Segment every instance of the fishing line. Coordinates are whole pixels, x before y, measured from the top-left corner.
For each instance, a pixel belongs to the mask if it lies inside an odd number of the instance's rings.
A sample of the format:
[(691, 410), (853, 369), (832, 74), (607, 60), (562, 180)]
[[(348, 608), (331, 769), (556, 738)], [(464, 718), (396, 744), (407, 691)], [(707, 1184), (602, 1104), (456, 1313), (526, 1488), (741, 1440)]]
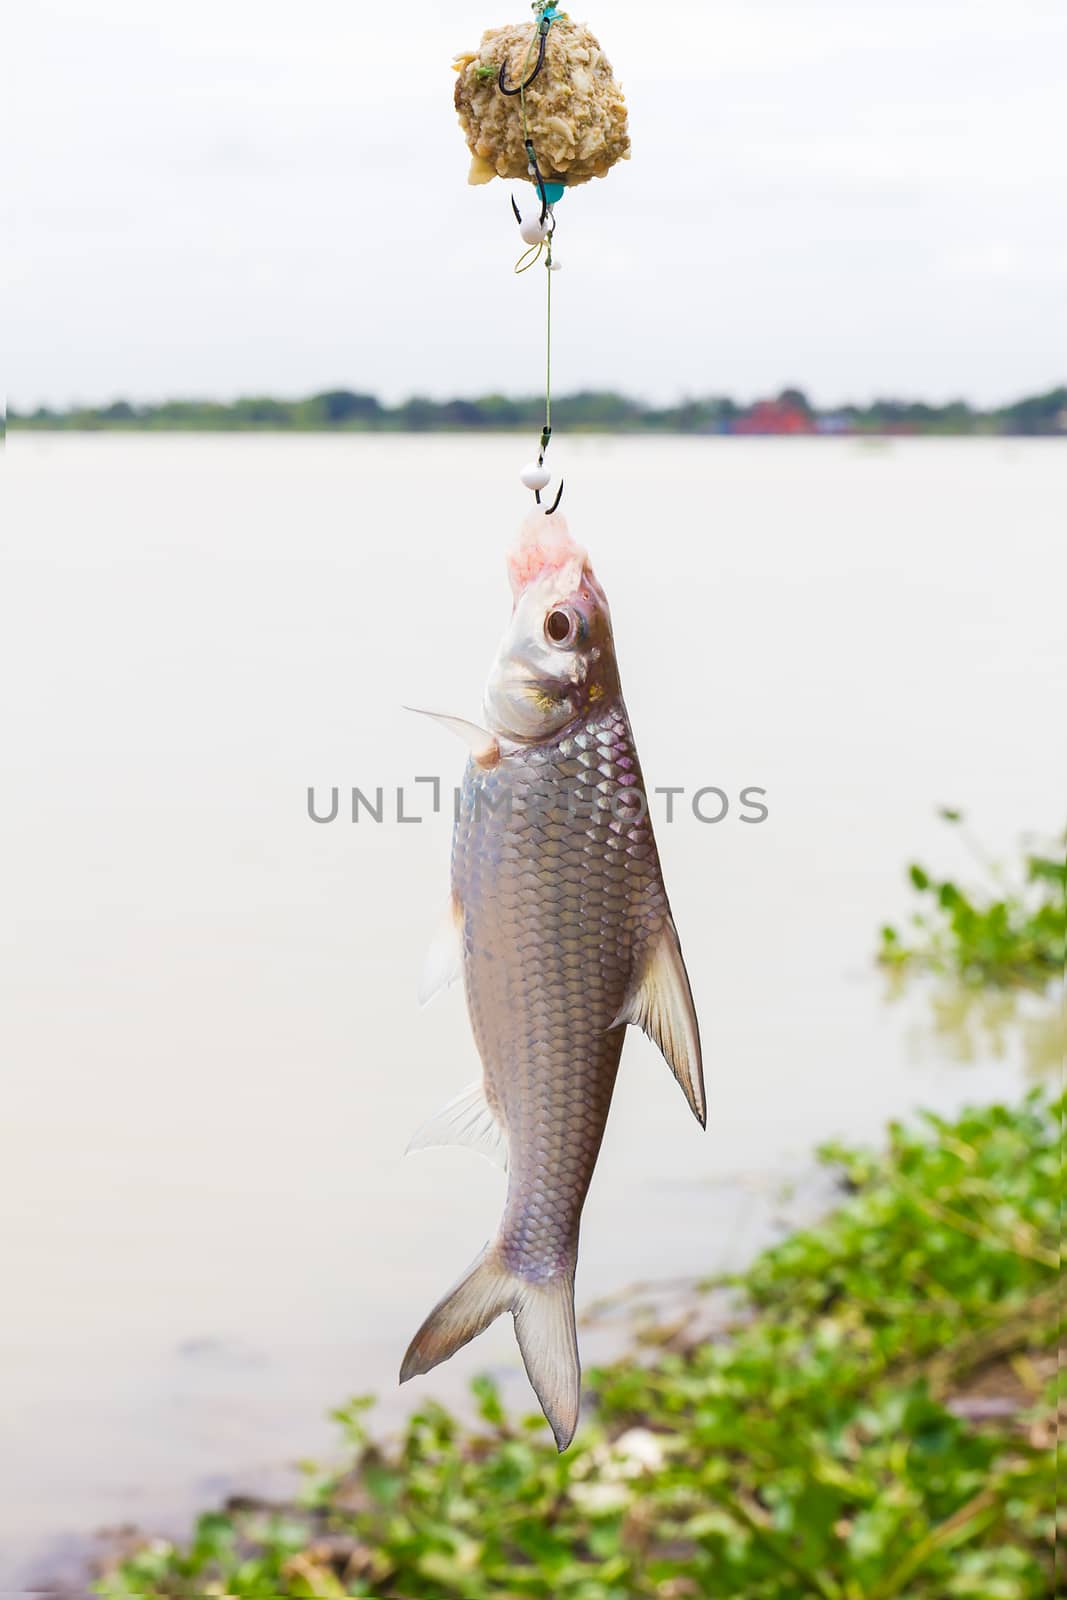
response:
[[(537, 458), (538, 478), (544, 475), (544, 458), (552, 434), (551, 413), (552, 366), (552, 273), (559, 268), (553, 263), (552, 238), (555, 227), (555, 217), (531, 138), (526, 96), (526, 91), (544, 67), (548, 31), (560, 12), (551, 0), (533, 5), (538, 17), (522, 64), (518, 91), (505, 88), (506, 60), (501, 66), (498, 82), (503, 94), (518, 94), (523, 141), (527, 153), (529, 173), (536, 185), (541, 203), (540, 227), (548, 229), (544, 236), (521, 255), (514, 268), (515, 275), (523, 274), (543, 259), (546, 273), (545, 398), (545, 413)], [(555, 500), (548, 514), (557, 509), (562, 496), (563, 484), (562, 479)], [(535, 501), (540, 506), (542, 484), (533, 485)], [(538, 47), (537, 65), (530, 74), (535, 42)]]
[[(526, 180), (535, 188), (536, 210), (512, 194), (510, 205), (525, 247), (512, 268), (518, 277), (540, 264), (546, 270), (544, 356), (544, 413), (536, 458), (523, 467), (519, 477), (539, 505), (552, 476), (544, 461), (552, 435), (553, 343), (553, 276), (562, 266), (555, 253), (556, 206), (569, 189), (603, 176), (630, 152), (625, 99), (596, 36), (549, 0), (533, 0), (534, 23), (486, 30), (478, 50), (458, 55), (453, 65), (459, 75), (454, 100), (472, 157), (469, 182), (481, 185), (497, 177)], [(513, 114), (503, 113), (500, 96), (515, 102)], [(549, 511), (559, 506), (562, 483)]]
[(547, 241), (546, 258), (546, 358), (545, 419), (545, 430), (551, 433), (552, 342), (552, 236), (550, 232)]
[[(543, 470), (545, 453), (552, 433), (551, 411), (552, 401), (552, 274), (554, 270), (552, 251), (552, 231), (543, 240), (529, 248), (519, 259), (514, 268), (516, 274), (525, 273), (543, 257), (546, 270), (545, 394), (545, 414), (537, 461), (538, 468)], [(553, 512), (558, 507), (562, 493), (562, 484), (552, 508)], [(539, 505), (541, 497), (540, 487), (534, 487), (535, 499)]]

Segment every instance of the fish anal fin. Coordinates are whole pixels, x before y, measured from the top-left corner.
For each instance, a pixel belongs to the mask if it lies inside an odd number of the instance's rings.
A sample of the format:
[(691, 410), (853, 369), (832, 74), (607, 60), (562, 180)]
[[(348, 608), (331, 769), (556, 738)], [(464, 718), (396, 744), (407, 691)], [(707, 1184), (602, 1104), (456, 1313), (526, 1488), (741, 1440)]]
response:
[(451, 896), (435, 931), (425, 957), (419, 981), (418, 998), (421, 1006), (426, 1006), (436, 995), (449, 987), (462, 975), (462, 939), (463, 917), (462, 908), (455, 896)]
[(408, 1153), (417, 1150), (456, 1145), (472, 1148), (506, 1171), (508, 1164), (508, 1151), (506, 1134), (487, 1102), (482, 1084), (477, 1080), (447, 1104), (414, 1135), (407, 1148)]
[(680, 1085), (697, 1120), (705, 1128), (707, 1116), (699, 1029), (690, 985), (673, 920), (668, 916), (656, 943), (647, 957), (634, 987), (612, 1026), (629, 1023), (639, 1026), (660, 1050)]
[(501, 758), (501, 747), (495, 735), (477, 724), (461, 718), (413, 707), (404, 708), (434, 720), (460, 738), (467, 746), (476, 765), (488, 769), (496, 766)]

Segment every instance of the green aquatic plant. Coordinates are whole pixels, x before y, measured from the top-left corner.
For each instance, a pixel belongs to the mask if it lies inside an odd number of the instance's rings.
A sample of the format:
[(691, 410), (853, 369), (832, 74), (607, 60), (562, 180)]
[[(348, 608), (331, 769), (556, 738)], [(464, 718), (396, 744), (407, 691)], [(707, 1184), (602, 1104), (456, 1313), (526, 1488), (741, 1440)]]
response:
[(1063, 849), (1024, 853), (1022, 863), (1009, 875), (1004, 867), (990, 861), (966, 833), (962, 813), (946, 808), (939, 814), (968, 840), (987, 880), (983, 888), (968, 891), (951, 879), (939, 879), (914, 862), (908, 869), (911, 886), (921, 898), (922, 909), (913, 912), (908, 934), (889, 924), (881, 928), (879, 961), (891, 968), (918, 967), (954, 975), (971, 985), (1028, 985), (1043, 988), (1052, 978), (1063, 977), (1067, 939), (1067, 866)]
[(394, 1443), (374, 1438), (362, 1397), (335, 1414), (345, 1436), (346, 1461), (330, 1474), (309, 1469), (299, 1501), (283, 1508), (240, 1503), (202, 1518), (189, 1543), (149, 1542), (97, 1585), (102, 1595), (376, 1596), (380, 1600), (680, 1600), (707, 1595), (733, 1600), (1035, 1600), (1054, 1591), (1056, 1428), (1063, 1390), (1054, 1355), (1061, 1317), (1058, 1279), (1062, 1101), (1035, 1092), (1018, 1108), (993, 1107), (891, 1128), (884, 1154), (829, 1147), (821, 1156), (838, 1171), (846, 1197), (831, 1216), (769, 1250), (745, 1273), (707, 1288), (721, 1311), (714, 1332), (690, 1337), (674, 1327), (589, 1376), (593, 1405), (570, 1451), (557, 1456), (542, 1418), (514, 1419), (487, 1378), (474, 1385), (479, 1420), (467, 1424), (431, 1402), (416, 1413)]

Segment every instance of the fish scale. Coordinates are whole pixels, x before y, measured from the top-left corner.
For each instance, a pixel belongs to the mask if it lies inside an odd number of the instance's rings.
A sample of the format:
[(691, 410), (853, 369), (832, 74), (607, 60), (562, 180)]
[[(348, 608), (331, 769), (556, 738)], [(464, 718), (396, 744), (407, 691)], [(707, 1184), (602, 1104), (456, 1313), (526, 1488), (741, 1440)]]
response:
[(509, 753), (491, 772), (467, 764), (454, 840), (451, 886), (464, 915), (465, 981), (474, 1035), (484, 1066), (487, 1101), (508, 1134), (511, 1155), (507, 1201), (499, 1238), (505, 1261), (518, 1275), (534, 1282), (574, 1266), (581, 1211), (600, 1149), (625, 1033), (616, 1022), (641, 959), (663, 926), (668, 911), (648, 809), (630, 802), (631, 818), (611, 811), (641, 778), (627, 714), (620, 699), (557, 742)]

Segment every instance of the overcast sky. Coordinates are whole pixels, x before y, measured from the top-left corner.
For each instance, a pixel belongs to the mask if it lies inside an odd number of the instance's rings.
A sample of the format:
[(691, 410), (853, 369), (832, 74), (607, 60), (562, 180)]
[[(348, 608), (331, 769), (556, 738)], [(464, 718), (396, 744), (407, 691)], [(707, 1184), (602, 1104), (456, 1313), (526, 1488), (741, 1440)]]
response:
[[(452, 109), (452, 53), (475, 46), (484, 27), (523, 18), (526, 0), (411, 0), (360, 5), (357, 0), (37, 0), (8, 20), (15, 241), (6, 381), (15, 406), (267, 392), (289, 396), (338, 385), (388, 397), (536, 391), (541, 375), (542, 274), (511, 275), (519, 244), (504, 185), (466, 186), (467, 152)], [(557, 387), (611, 386), (654, 400), (725, 391), (744, 398), (797, 382), (823, 403), (882, 394), (999, 402), (1064, 380), (1067, 249), (1063, 91), (1067, 6), (1054, 0), (599, 0), (573, 12), (596, 30), (629, 97), (633, 161), (567, 196), (559, 207)]]

